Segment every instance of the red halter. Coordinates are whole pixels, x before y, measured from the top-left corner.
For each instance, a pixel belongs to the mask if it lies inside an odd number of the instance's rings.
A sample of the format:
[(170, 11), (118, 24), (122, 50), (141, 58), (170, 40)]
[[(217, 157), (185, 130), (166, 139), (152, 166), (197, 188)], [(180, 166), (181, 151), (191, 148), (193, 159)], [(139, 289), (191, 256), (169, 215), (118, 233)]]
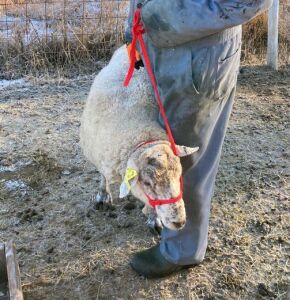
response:
[[(136, 59), (136, 45), (138, 40), (142, 51), (144, 62), (154, 90), (161, 114), (163, 118), (167, 133), (171, 146), (172, 150), (175, 155), (179, 155), (176, 146), (166, 114), (161, 99), (157, 86), (156, 80), (152, 69), (149, 57), (142, 34), (146, 32), (141, 21), (141, 5), (139, 4), (135, 12), (134, 17), (132, 29), (132, 33), (133, 37), (132, 42), (132, 47), (130, 61), (130, 65), (127, 76), (124, 81), (124, 86), (128, 86), (134, 72)], [(146, 196), (148, 200), (150, 205), (153, 207), (160, 205), (176, 203), (182, 199), (183, 183), (182, 176), (180, 179), (180, 194), (176, 197), (168, 199), (153, 199), (147, 194), (143, 191)], [(145, 144), (153, 143), (152, 141), (144, 142), (137, 146), (137, 149)]]
[[(143, 192), (147, 198), (150, 205), (154, 208), (157, 206), (162, 205), (175, 203), (179, 201), (183, 198), (183, 180), (181, 175), (180, 180), (180, 191), (179, 195), (173, 198), (165, 199), (154, 199), (152, 198), (141, 188)], [(139, 144), (135, 147), (135, 151), (139, 148), (145, 145), (150, 144), (156, 143), (157, 141), (152, 140), (150, 141), (146, 141)]]

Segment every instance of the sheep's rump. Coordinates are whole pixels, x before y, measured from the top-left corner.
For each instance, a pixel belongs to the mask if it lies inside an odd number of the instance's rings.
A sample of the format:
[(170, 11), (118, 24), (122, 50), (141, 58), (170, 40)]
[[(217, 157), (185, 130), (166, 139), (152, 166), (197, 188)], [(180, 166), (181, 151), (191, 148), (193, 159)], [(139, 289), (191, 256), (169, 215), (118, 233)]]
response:
[(124, 87), (123, 82), (129, 67), (129, 63), (126, 48), (124, 45), (116, 51), (107, 66), (99, 72), (95, 79), (90, 91), (85, 107), (82, 118), (80, 141), (85, 155), (111, 183), (120, 181), (124, 173), (130, 153), (135, 146), (141, 142), (154, 139), (159, 139), (168, 140), (166, 133), (157, 122), (159, 109), (153, 95), (153, 90), (145, 69), (136, 70), (130, 83), (129, 87)]

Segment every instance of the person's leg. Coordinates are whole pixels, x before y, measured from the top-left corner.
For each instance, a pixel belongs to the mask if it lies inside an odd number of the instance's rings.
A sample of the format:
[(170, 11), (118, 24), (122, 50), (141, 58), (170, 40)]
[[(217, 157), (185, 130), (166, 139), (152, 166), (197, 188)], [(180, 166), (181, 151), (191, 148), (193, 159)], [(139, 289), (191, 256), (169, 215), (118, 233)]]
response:
[[(236, 83), (240, 57), (240, 44), (241, 36), (237, 35), (232, 39), (210, 47), (194, 48), (154, 49), (153, 45), (149, 43), (150, 58), (152, 62), (157, 80), (159, 89), (176, 144), (188, 146), (200, 146), (199, 151), (191, 156), (182, 160), (184, 183), (183, 198), (185, 202), (187, 215), (187, 223), (181, 231), (174, 231), (164, 228), (162, 232), (160, 245), (135, 254), (131, 260), (131, 265), (135, 271), (147, 277), (162, 277), (181, 270), (185, 266), (197, 264), (203, 260), (206, 252), (210, 211), (210, 204), (212, 195), (222, 147), (227, 125), (234, 99)], [(160, 125), (164, 127), (164, 123), (161, 116), (159, 116)]]
[(201, 158), (195, 163), (191, 160), (184, 160), (183, 165), (187, 170), (184, 175), (184, 199), (186, 207), (187, 217), (187, 222), (184, 228), (179, 231), (174, 231), (166, 228), (162, 229), (161, 250), (162, 255), (169, 261), (175, 264), (183, 265), (198, 264), (203, 260), (207, 246), (208, 225), (209, 221), (211, 200), (214, 186), (215, 179), (219, 163), (222, 146), (226, 130), (228, 120), (230, 115), (236, 89), (232, 89), (231, 93), (217, 119), (214, 128), (210, 133), (210, 137)]
[[(237, 75), (239, 67), (240, 53), (240, 36), (224, 43), (214, 46), (210, 49), (201, 49), (201, 55), (193, 50), (193, 82), (198, 93), (186, 98), (181, 92), (180, 104), (176, 105), (176, 100), (168, 94), (165, 103), (176, 143), (188, 146), (199, 146), (200, 150), (191, 157), (182, 159), (184, 182), (184, 197), (187, 215), (187, 223), (181, 231), (175, 231), (164, 228), (162, 232), (160, 247), (161, 253), (169, 262), (180, 265), (199, 264), (204, 258), (207, 246), (208, 228), (210, 213), (210, 206), (214, 188), (216, 174), (218, 169), (223, 142), (235, 95)], [(206, 74), (195, 76), (199, 72), (198, 68), (204, 68)]]

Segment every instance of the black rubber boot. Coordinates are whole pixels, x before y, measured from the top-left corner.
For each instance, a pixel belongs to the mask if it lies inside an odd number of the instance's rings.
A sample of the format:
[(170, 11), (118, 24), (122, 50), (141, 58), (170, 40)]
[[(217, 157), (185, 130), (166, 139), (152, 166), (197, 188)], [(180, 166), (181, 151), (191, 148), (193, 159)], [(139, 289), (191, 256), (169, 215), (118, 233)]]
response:
[(157, 245), (144, 251), (139, 252), (134, 255), (130, 261), (131, 266), (139, 275), (143, 275), (147, 278), (160, 278), (168, 276), (181, 270), (186, 269), (192, 267), (192, 265), (185, 266), (172, 264), (165, 259), (160, 252), (159, 245)]

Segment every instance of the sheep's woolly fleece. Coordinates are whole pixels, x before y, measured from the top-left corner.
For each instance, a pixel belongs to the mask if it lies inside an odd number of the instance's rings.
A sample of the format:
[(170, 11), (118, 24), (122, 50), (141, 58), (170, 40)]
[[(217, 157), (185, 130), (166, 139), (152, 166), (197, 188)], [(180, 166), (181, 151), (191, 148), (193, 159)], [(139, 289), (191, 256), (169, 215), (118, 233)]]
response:
[(128, 87), (123, 87), (123, 82), (129, 67), (129, 63), (126, 49), (124, 45), (116, 51), (108, 64), (96, 77), (90, 91), (85, 107), (82, 118), (80, 140), (81, 146), (87, 159), (93, 163), (101, 173), (105, 176), (109, 183), (121, 182), (123, 176), (125, 172), (127, 162), (131, 152), (140, 142), (151, 140), (168, 140), (167, 134), (157, 121), (159, 110), (155, 99), (153, 95), (153, 90), (147, 74), (144, 68), (135, 72), (133, 77)]

